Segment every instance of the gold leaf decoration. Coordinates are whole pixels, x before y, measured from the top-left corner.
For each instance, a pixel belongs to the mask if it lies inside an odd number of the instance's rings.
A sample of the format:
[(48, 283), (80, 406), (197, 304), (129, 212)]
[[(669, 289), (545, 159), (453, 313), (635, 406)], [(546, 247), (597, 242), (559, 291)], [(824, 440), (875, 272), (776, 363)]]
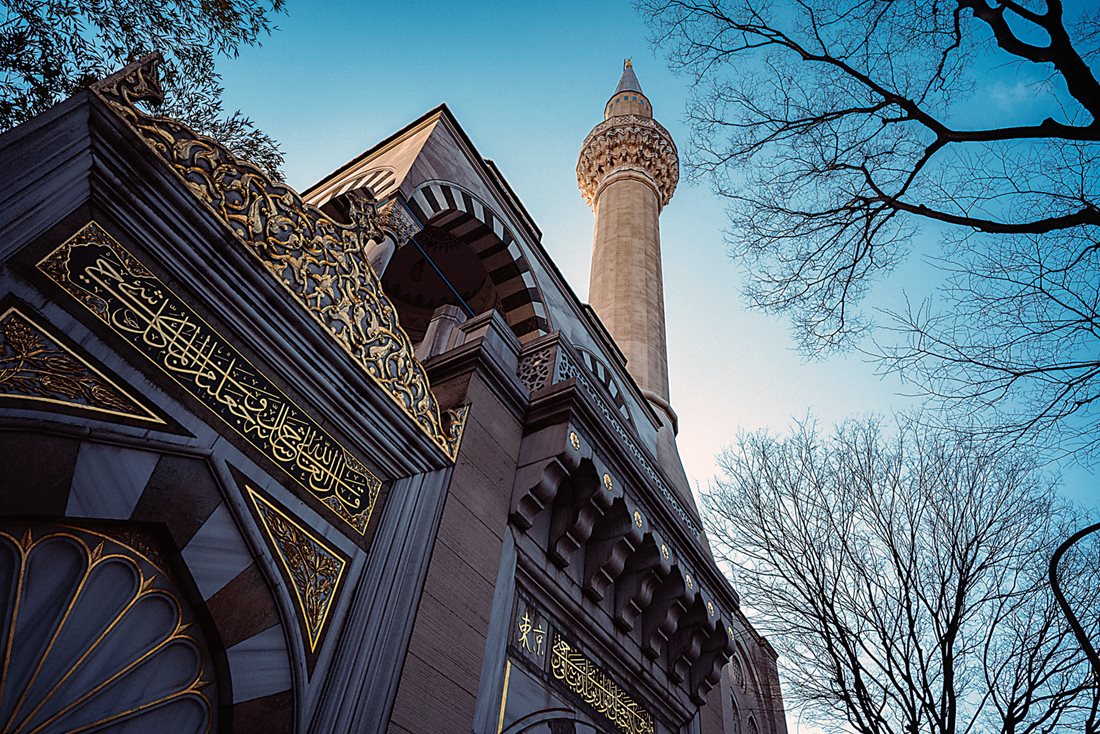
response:
[(193, 131), (177, 121), (145, 114), (134, 103), (163, 99), (156, 70), (162, 57), (153, 53), (92, 86), (92, 90), (110, 105), (237, 237), (249, 253), (274, 277), (452, 461), (456, 458), (461, 430), (454, 430), (455, 414), (441, 412), (422, 365), (415, 357), (411, 341), (398, 322), (398, 315), (364, 253), (368, 239), (381, 236), (376, 208), (368, 202), (357, 202), (352, 208), (350, 225), (339, 224), (305, 202), (292, 187), (273, 181), (255, 165), (241, 161), (220, 144)]
[(654, 734), (655, 728), (653, 717), (612, 679), (575, 647), (560, 636), (556, 636), (551, 651), (551, 672), (554, 678), (561, 682), (625, 734)]
[(294, 402), (240, 352), (96, 223), (92, 221), (40, 262), (38, 268), (89, 309), (109, 327), (212, 412), (362, 535), (366, 531), (382, 482), (322, 427), (321, 423)]
[(269, 540), (277, 555), (285, 575), (293, 589), (303, 625), (306, 630), (311, 652), (315, 652), (339, 589), (346, 563), (344, 559), (287, 514), (250, 487), (247, 490)]
[(13, 306), (0, 315), (0, 396), (79, 408), (87, 411), (164, 425), (163, 420), (74, 351), (65, 346), (62, 341), (28, 315)]
[(143, 548), (151, 538), (133, 547), (126, 533), (55, 524), (10, 520), (0, 524), (0, 571), (4, 572), (7, 613), (0, 623), (0, 634), (8, 645), (0, 665), (0, 680), (5, 681), (3, 732), (101, 731), (121, 727), (134, 731), (163, 731), (165, 721), (172, 722), (171, 731), (214, 732), (219, 705), (208, 641), (194, 621), (194, 613), (174, 579)]

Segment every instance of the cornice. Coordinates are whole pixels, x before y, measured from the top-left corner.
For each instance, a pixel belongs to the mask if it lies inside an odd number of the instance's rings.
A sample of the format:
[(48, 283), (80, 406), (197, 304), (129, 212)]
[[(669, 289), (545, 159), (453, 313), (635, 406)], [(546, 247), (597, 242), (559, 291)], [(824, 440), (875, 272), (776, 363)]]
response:
[(517, 421), (522, 421), (528, 401), (527, 393), (517, 375), (519, 343), (502, 316), (496, 310), (486, 312), (461, 324), (458, 329), (476, 335), (459, 345), (441, 354), (428, 358), (425, 363), (431, 379), (438, 384), (469, 374), (476, 374), (514, 415)]

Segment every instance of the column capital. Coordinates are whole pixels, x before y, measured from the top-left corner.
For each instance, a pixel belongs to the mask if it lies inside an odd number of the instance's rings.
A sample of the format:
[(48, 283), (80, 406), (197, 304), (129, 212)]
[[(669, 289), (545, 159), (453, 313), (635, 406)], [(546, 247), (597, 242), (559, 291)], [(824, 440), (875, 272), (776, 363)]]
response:
[(381, 228), (392, 234), (398, 249), (407, 244), (410, 238), (418, 232), (420, 228), (408, 212), (403, 204), (395, 197), (377, 207), (378, 222)]

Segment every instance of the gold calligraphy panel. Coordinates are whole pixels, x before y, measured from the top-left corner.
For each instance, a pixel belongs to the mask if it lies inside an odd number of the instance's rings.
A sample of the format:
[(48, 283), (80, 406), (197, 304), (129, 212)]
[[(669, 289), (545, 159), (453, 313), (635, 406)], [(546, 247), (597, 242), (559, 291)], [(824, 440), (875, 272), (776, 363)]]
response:
[(636, 702), (593, 662), (558, 634), (551, 649), (551, 674), (613, 724), (626, 734), (654, 734), (655, 729), (652, 715)]
[(0, 396), (63, 406), (165, 426), (165, 421), (114, 382), (29, 316), (13, 306), (0, 314)]
[(310, 417), (105, 231), (93, 221), (39, 263), (37, 267), (264, 454), (359, 533), (364, 534), (382, 483)]
[(280, 562), (282, 568), (295, 594), (303, 625), (307, 633), (310, 652), (315, 652), (340, 586), (346, 564), (344, 558), (267, 499), (248, 486), (247, 492)]

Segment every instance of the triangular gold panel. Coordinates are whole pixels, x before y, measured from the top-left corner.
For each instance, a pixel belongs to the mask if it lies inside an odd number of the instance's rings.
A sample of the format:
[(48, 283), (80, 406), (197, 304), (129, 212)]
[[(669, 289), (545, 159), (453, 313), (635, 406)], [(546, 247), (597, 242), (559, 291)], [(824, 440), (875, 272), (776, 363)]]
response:
[(346, 561), (337, 551), (327, 545), (282, 510), (250, 487), (246, 487), (260, 521), (277, 556), (281, 570), (295, 594), (301, 621), (307, 633), (311, 653), (315, 652), (343, 578)]
[(0, 315), (0, 397), (4, 397), (70, 407), (92, 412), (164, 425), (165, 421), (131, 395), (27, 314), (12, 306)]

